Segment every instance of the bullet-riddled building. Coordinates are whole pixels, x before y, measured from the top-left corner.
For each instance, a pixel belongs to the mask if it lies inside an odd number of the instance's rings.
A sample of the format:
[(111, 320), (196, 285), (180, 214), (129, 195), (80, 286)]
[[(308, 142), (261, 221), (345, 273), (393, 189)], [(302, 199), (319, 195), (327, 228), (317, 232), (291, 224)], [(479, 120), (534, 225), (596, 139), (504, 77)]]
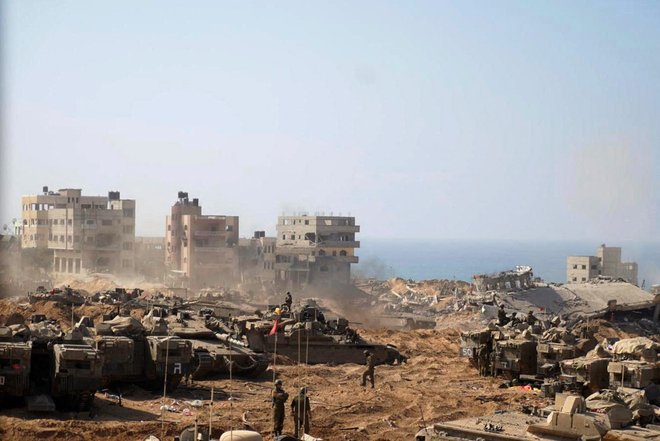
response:
[(22, 196), (22, 205), (21, 249), (37, 249), (52, 253), (53, 272), (77, 274), (88, 272), (106, 272), (116, 274), (131, 274), (134, 269), (135, 214), (135, 200), (121, 199), (118, 191), (110, 191), (107, 196), (82, 196), (82, 189), (62, 189), (56, 192), (50, 191), (44, 186), (42, 194)]
[(636, 262), (621, 262), (621, 247), (607, 247), (604, 243), (597, 249), (596, 256), (569, 256), (567, 259), (567, 281), (570, 283), (577, 283), (586, 282), (597, 277), (602, 276), (625, 280), (630, 283), (637, 285), (638, 279), (638, 266)]
[(275, 265), (276, 279), (279, 284), (293, 288), (308, 284), (328, 284), (339, 283), (346, 284), (350, 283), (350, 265), (358, 262), (358, 258), (355, 254), (355, 249), (361, 245), (355, 238), (360, 229), (355, 223), (355, 217), (329, 216), (317, 216), (299, 215), (297, 216), (282, 216), (278, 217)]
[(211, 215), (202, 215), (202, 209), (197, 198), (190, 200), (187, 192), (179, 192), (177, 202), (172, 206), (170, 215), (166, 219), (166, 264), (171, 276), (176, 275), (185, 281), (190, 288), (196, 288), (216, 286), (228, 286), (235, 282), (239, 276), (238, 242), (239, 228), (239, 216)]

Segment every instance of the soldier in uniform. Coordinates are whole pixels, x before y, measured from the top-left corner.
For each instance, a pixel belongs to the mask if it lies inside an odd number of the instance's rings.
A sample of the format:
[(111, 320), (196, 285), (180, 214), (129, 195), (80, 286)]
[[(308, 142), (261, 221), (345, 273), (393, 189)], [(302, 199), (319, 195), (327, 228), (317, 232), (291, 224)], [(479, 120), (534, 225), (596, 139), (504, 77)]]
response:
[(307, 395), (307, 387), (301, 387), (298, 395), (293, 398), (291, 405), (293, 420), (295, 429), (294, 430), (294, 437), (298, 438), (299, 433), (301, 426), (303, 429), (303, 433), (306, 434), (310, 432), (311, 408), (309, 398)]
[(285, 414), (285, 403), (288, 399), (288, 393), (285, 392), (282, 386), (282, 380), (279, 379), (275, 381), (275, 389), (272, 393), (273, 424), (273, 436), (276, 437), (282, 434), (282, 432)]
[(373, 354), (368, 350), (364, 350), (364, 354), (366, 358), (366, 366), (365, 370), (362, 375), (362, 387), (366, 387), (367, 378), (369, 378), (371, 383), (371, 387), (374, 388), (374, 363)]
[(508, 323), (509, 320), (508, 320), (506, 312), (504, 308), (504, 305), (500, 305), (500, 307), (498, 311), (498, 324), (499, 326), (503, 326)]
[(532, 310), (531, 309), (528, 313), (527, 318), (527, 323), (531, 326), (535, 325), (538, 319), (535, 317)]
[(290, 292), (287, 292), (286, 295), (285, 299), (285, 303), (287, 306), (290, 313), (292, 306), (292, 296)]
[(483, 344), (478, 351), (478, 359), (479, 371), (480, 375), (486, 377), (489, 373), (489, 355), (487, 347)]

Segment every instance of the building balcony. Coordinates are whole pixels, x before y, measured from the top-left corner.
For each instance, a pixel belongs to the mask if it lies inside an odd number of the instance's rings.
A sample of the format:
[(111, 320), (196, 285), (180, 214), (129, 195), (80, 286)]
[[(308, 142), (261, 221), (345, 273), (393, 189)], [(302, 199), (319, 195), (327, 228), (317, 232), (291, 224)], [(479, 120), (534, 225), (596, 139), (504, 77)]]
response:
[(318, 225), (318, 223), (315, 227), (317, 234), (343, 233), (356, 233), (360, 232), (360, 225)]
[(349, 241), (329, 240), (317, 242), (316, 247), (329, 247), (350, 248), (360, 248), (360, 241)]
[(224, 237), (227, 233), (223, 231), (211, 231), (199, 230), (193, 232), (193, 237)]
[(329, 262), (334, 262), (355, 263), (359, 263), (359, 256), (340, 256), (326, 255), (324, 256), (310, 256), (310, 261), (318, 263)]

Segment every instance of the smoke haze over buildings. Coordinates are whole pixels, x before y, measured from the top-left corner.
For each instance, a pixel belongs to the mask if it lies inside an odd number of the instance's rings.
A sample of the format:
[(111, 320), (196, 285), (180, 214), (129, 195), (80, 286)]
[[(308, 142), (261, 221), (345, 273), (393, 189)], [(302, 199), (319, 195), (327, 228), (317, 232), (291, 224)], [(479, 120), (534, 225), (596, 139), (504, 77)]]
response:
[(4, 84), (4, 128), (2, 223), (19, 216), (20, 195), (38, 192), (41, 186), (83, 188), (86, 194), (103, 194), (114, 189), (137, 201), (137, 235), (164, 235), (164, 218), (177, 190), (186, 189), (201, 199), (206, 213), (240, 215), (242, 237), (258, 229), (274, 234), (276, 218), (283, 210), (353, 214), (370, 237), (576, 239), (612, 242), (658, 238), (660, 115), (660, 8), (657, 3), (616, 4), (498, 3), (445, 4), (420, 2), (410, 5), (380, 2), (313, 4), (302, 2), (271, 4), (199, 2), (195, 8), (180, 2), (41, 2), (9, 1), (5, 3)]

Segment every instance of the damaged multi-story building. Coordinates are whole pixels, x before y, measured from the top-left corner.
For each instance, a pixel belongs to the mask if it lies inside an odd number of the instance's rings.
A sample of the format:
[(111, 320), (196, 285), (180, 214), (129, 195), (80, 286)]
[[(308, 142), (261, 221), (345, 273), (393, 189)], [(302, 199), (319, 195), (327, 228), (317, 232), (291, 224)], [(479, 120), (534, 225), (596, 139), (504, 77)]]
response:
[(188, 192), (179, 192), (177, 201), (171, 208), (171, 214), (166, 217), (166, 265), (171, 276), (176, 276), (190, 288), (217, 286), (229, 286), (239, 279), (239, 259), (238, 252), (239, 216), (213, 215), (202, 215), (202, 209), (197, 198), (189, 200)]
[(491, 290), (504, 291), (516, 291), (533, 287), (533, 269), (529, 266), (518, 266), (511, 270), (488, 274), (479, 274), (472, 276), (478, 292), (486, 292)]
[(155, 237), (135, 236), (135, 270), (136, 274), (143, 276), (149, 280), (159, 281), (163, 278), (165, 271), (165, 236)]
[(239, 239), (239, 248), (240, 278), (242, 283), (272, 284), (275, 279), (275, 261), (276, 237), (267, 237), (264, 231), (255, 231), (253, 237)]
[(107, 196), (82, 196), (82, 189), (62, 189), (56, 192), (50, 191), (44, 186), (42, 194), (22, 196), (22, 209), (21, 248), (39, 250), (52, 255), (53, 273), (74, 273), (107, 272), (117, 274), (129, 274), (134, 272), (135, 200), (121, 199), (119, 191), (110, 191)]
[(603, 243), (597, 250), (595, 256), (571, 256), (567, 257), (567, 283), (578, 283), (587, 282), (600, 276), (607, 277), (614, 279), (622, 279), (630, 283), (637, 285), (638, 277), (638, 266), (636, 262), (622, 262), (621, 257), (621, 247), (608, 247)]
[(275, 265), (276, 278), (279, 285), (293, 288), (311, 284), (350, 284), (351, 264), (358, 263), (358, 258), (355, 254), (355, 249), (360, 247), (360, 242), (355, 239), (355, 235), (360, 231), (360, 227), (356, 225), (354, 217), (332, 216), (304, 215), (282, 216), (278, 217)]

